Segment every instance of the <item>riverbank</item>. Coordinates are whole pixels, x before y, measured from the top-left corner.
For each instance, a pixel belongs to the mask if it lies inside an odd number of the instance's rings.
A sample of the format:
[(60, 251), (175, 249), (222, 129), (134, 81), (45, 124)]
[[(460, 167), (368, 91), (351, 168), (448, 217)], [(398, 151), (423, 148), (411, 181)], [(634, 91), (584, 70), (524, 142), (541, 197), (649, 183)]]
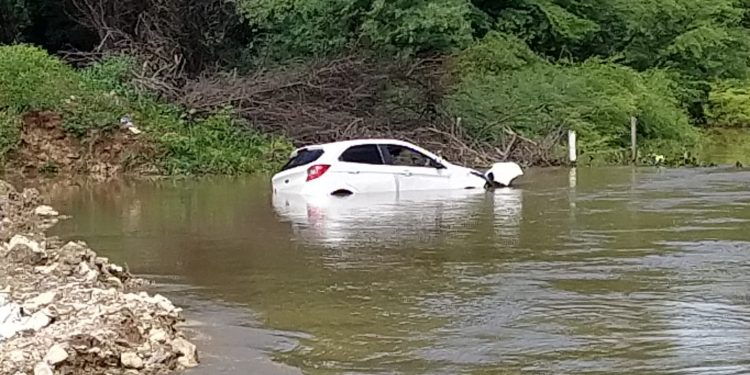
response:
[(57, 223), (59, 216), (51, 207), (41, 205), (38, 192), (30, 188), (20, 192), (4, 181), (0, 181), (0, 372), (6, 374), (161, 374), (196, 366), (199, 362), (196, 347), (186, 339), (178, 324), (183, 320), (181, 310), (164, 297), (143, 292), (146, 281), (133, 277), (126, 269), (100, 257), (83, 242), (65, 243), (45, 235), (45, 230)]
[[(5, 72), (0, 82), (0, 141), (0, 169), (29, 176), (57, 174), (64, 175), (80, 174), (102, 179), (128, 174), (141, 176), (164, 175), (232, 175), (262, 173), (278, 170), (294, 147), (355, 138), (398, 138), (416, 143), (455, 163), (482, 168), (499, 161), (513, 161), (525, 166), (555, 166), (568, 164), (565, 135), (570, 125), (562, 121), (553, 126), (536, 129), (526, 128), (523, 121), (510, 119), (484, 129), (477, 121), (495, 118), (493, 107), (415, 118), (393, 116), (401, 112), (381, 107), (390, 102), (376, 92), (365, 92), (369, 108), (339, 114), (338, 108), (357, 108), (356, 102), (338, 106), (318, 101), (295, 103), (299, 82), (321, 82), (326, 89), (305, 86), (303, 97), (341, 99), (348, 96), (334, 89), (340, 84), (355, 83), (358, 88), (373, 86), (384, 77), (399, 83), (398, 64), (374, 63), (360, 56), (333, 62), (337, 76), (326, 76), (328, 70), (314, 64), (303, 66), (283, 77), (268, 76), (263, 95), (256, 93), (235, 103), (224, 103), (222, 98), (233, 97), (232, 91), (256, 86), (258, 78), (195, 82), (171, 95), (150, 91), (137, 85), (134, 61), (126, 56), (113, 56), (79, 70), (43, 50), (26, 45), (0, 46), (0, 69)], [(697, 157), (713, 131), (681, 124), (671, 131), (682, 136), (655, 133), (647, 117), (638, 123), (639, 165), (696, 166), (710, 164)], [(588, 120), (592, 128), (605, 127), (600, 132), (581, 129), (578, 139), (578, 165), (619, 165), (631, 163), (632, 157), (623, 140), (624, 125), (593, 118)], [(449, 76), (448, 62), (420, 67)], [(479, 100), (470, 95), (456, 99), (467, 106)], [(289, 113), (275, 107), (304, 108), (303, 113)], [(355, 72), (367, 72), (359, 79), (350, 79)], [(417, 92), (416, 98), (429, 98), (428, 92)], [(420, 103), (430, 108), (438, 103)], [(551, 118), (566, 118), (561, 113)]]
[[(508, 86), (507, 80), (527, 76), (521, 71), (503, 77), (485, 71), (486, 66), (466, 66), (475, 75), (460, 78), (455, 65), (477, 60), (470, 55), (444, 56), (434, 61), (411, 62), (382, 58), (363, 52), (328, 61), (314, 61), (244, 76), (209, 75), (203, 78), (180, 79), (180, 85), (145, 85), (137, 57), (119, 53), (76, 66), (42, 49), (28, 45), (0, 46), (0, 93), (0, 161), (5, 169), (31, 174), (88, 174), (105, 178), (120, 174), (153, 175), (236, 175), (275, 171), (283, 164), (294, 147), (357, 138), (396, 138), (414, 142), (458, 164), (482, 167), (501, 161), (513, 161), (525, 166), (555, 166), (567, 163), (565, 136), (568, 129), (578, 129), (579, 160), (610, 164), (627, 164), (631, 159), (625, 149), (628, 125), (613, 119), (630, 119), (640, 108), (622, 108), (612, 105), (622, 90), (604, 95), (600, 102), (590, 104), (588, 95), (575, 103), (588, 103), (569, 113), (571, 103), (545, 102), (525, 108), (493, 88)], [(645, 155), (669, 142), (670, 149), (691, 148), (700, 133), (675, 106), (665, 113), (678, 112), (668, 119), (643, 107), (639, 127), (639, 143)], [(578, 78), (592, 74), (607, 82), (609, 70), (601, 66), (588, 73), (535, 61), (534, 65), (546, 76), (561, 68), (562, 81), (592, 89)], [(664, 102), (669, 96), (639, 89), (628, 94)], [(641, 83), (642, 77), (626, 69), (614, 69), (617, 73)], [(525, 92), (523, 102), (536, 103), (540, 95)], [(541, 110), (549, 106), (558, 108), (549, 113)], [(560, 97), (570, 96), (561, 87)], [(496, 82), (479, 85), (475, 80)]]

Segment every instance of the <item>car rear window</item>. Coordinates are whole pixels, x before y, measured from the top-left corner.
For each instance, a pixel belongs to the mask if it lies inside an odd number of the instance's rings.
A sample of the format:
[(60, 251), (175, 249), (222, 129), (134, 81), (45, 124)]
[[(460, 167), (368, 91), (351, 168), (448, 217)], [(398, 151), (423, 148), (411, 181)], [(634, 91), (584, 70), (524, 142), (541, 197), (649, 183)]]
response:
[(302, 149), (282, 167), (282, 171), (301, 166), (314, 162), (322, 156), (324, 152), (322, 149)]
[(373, 145), (362, 145), (352, 146), (343, 152), (339, 159), (340, 161), (365, 164), (383, 164), (382, 156), (377, 145), (371, 144)]

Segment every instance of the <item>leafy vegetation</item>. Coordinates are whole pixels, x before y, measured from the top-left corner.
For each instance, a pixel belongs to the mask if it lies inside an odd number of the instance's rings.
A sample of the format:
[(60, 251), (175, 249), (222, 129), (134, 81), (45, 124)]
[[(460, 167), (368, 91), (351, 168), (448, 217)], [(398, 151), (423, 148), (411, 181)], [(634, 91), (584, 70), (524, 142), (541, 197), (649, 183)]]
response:
[(49, 56), (47, 52), (37, 48), (25, 45), (14, 45), (10, 46), (0, 47), (0, 109), (11, 109), (19, 111), (24, 111), (32, 109), (43, 110), (56, 108), (67, 96), (75, 94), (77, 90), (75, 73), (72, 69), (57, 58)]
[[(606, 155), (607, 162), (625, 162), (630, 158), (619, 156), (628, 145), (630, 118), (637, 117), (645, 162), (652, 150), (668, 149), (678, 156), (697, 146), (706, 126), (748, 127), (750, 120), (750, 3), (746, 0), (525, 0), (503, 1), (479, 0), (237, 0), (123, 1), (111, 9), (91, 7), (91, 0), (69, 0), (79, 12), (60, 12), (62, 0), (19, 1), (0, 0), (0, 42), (33, 41), (55, 52), (64, 45), (99, 46), (105, 54), (118, 56), (77, 71), (38, 49), (22, 45), (3, 47), (0, 62), (0, 110), (12, 113), (48, 108), (63, 112), (66, 131), (82, 138), (93, 131), (114, 131), (121, 116), (131, 115), (163, 153), (161, 168), (171, 173), (237, 173), (269, 168), (278, 150), (288, 150), (286, 142), (250, 129), (281, 132), (295, 125), (256, 124), (256, 120), (306, 118), (279, 113), (279, 109), (299, 107), (290, 98), (302, 101), (315, 94), (316, 114), (305, 107), (305, 115), (330, 119), (330, 129), (317, 129), (320, 134), (370, 135), (387, 129), (436, 128), (444, 134), (456, 118), (461, 118), (460, 141), (490, 150), (513, 146), (510, 136), (534, 140), (568, 129), (577, 129), (584, 155)], [(360, 80), (364, 75), (342, 74), (336, 59), (351, 56), (380, 56), (400, 63), (401, 70), (361, 69), (383, 85), (366, 92), (340, 82), (347, 77)], [(386, 128), (365, 127), (354, 133), (352, 115), (363, 119), (382, 114), (373, 108), (389, 108)], [(198, 92), (208, 77), (218, 77), (236, 92), (222, 92), (227, 101), (216, 100), (216, 84)], [(193, 113), (179, 97), (187, 85), (205, 105), (198, 102), (199, 115)], [(300, 66), (315, 66), (315, 81), (290, 79)], [(350, 107), (338, 109), (331, 96), (353, 95)], [(157, 84), (134, 86), (133, 73), (136, 69)], [(134, 14), (152, 25), (148, 30), (134, 30)], [(418, 70), (422, 61), (433, 61), (430, 74)], [(49, 24), (59, 25), (63, 32), (51, 37)], [(350, 87), (348, 95), (334, 88)]]
[[(631, 117), (637, 117), (640, 123), (639, 132), (646, 138), (688, 140), (697, 134), (672, 92), (674, 84), (664, 72), (652, 71), (641, 74), (630, 68), (594, 59), (578, 64), (554, 64), (537, 57), (518, 40), (499, 34), (488, 34), (481, 42), (465, 51), (466, 55), (458, 56), (461, 80), (454, 92), (447, 98), (451, 111), (465, 117), (469, 132), (476, 138), (484, 141), (495, 142), (506, 134), (504, 130), (509, 128), (530, 136), (542, 136), (556, 128), (573, 129), (579, 132), (584, 143), (582, 148), (584, 152), (625, 146), (629, 143)], [(502, 56), (496, 51), (507, 51)]]
[(290, 144), (282, 139), (262, 134), (256, 131), (248, 130), (247, 124), (243, 124), (228, 110), (224, 111), (196, 121), (186, 126), (179, 122), (167, 122), (166, 132), (157, 139), (165, 148), (164, 168), (172, 174), (204, 174), (211, 173), (234, 174), (259, 172), (272, 170), (285, 160), (291, 150)]
[(19, 111), (53, 110), (63, 114), (63, 129), (73, 137), (85, 138), (94, 134), (111, 133), (119, 130), (121, 117), (128, 116), (146, 133), (142, 137), (157, 146), (159, 159), (151, 161), (164, 172), (172, 174), (207, 173), (228, 174), (262, 172), (278, 166), (291, 149), (289, 143), (283, 139), (252, 131), (249, 124), (241, 122), (229, 110), (203, 118), (191, 118), (187, 112), (176, 106), (162, 103), (150, 95), (134, 88), (127, 83), (133, 68), (133, 60), (126, 57), (110, 58), (80, 71), (75, 71), (39, 48), (17, 45), (0, 47), (0, 61), (7, 62), (8, 70), (0, 73), (0, 156), (13, 149), (17, 142), (21, 126)]
[(711, 125), (718, 126), (741, 127), (750, 127), (750, 84), (746, 81), (719, 81), (713, 85), (709, 99), (709, 104), (707, 110), (707, 115)]

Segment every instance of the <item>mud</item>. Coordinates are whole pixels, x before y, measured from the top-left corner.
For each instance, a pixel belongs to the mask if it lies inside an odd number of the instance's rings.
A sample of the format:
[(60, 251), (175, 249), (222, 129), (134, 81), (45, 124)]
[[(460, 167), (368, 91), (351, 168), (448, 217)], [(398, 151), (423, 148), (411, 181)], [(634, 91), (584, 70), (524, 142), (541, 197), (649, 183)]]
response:
[(52, 111), (28, 112), (23, 117), (23, 128), (20, 145), (16, 151), (11, 154), (6, 169), (30, 177), (60, 173), (68, 175), (86, 175), (98, 180), (106, 180), (124, 173), (145, 174), (155, 173), (156, 168), (149, 163), (156, 151), (152, 145), (141, 137), (119, 129), (92, 131), (83, 138), (75, 137), (64, 130), (61, 115)]

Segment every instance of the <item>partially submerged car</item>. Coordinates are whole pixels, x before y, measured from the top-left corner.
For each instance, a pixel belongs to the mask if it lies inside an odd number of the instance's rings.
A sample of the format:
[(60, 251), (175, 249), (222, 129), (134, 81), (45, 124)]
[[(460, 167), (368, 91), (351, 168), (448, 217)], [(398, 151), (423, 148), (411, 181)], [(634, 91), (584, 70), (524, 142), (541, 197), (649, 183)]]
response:
[(307, 195), (347, 195), (365, 193), (398, 192), (461, 189), (477, 189), (508, 186), (524, 172), (516, 163), (496, 163), (485, 173), (453, 164), (430, 152), (408, 142), (389, 139), (364, 139), (337, 142), (300, 148), (291, 153), (290, 159), (272, 179), (273, 193), (287, 193)]

